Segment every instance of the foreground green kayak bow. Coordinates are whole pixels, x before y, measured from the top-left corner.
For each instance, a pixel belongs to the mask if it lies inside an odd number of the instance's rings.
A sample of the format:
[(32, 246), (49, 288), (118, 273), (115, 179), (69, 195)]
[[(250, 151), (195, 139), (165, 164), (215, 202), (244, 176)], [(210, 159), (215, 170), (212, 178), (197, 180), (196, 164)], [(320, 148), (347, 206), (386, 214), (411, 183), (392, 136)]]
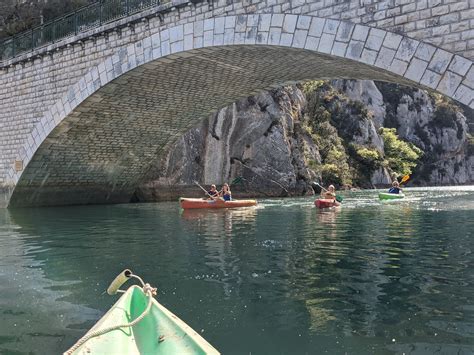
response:
[[(69, 350), (65, 354), (163, 354), (219, 354), (219, 352), (189, 326), (156, 301), (153, 297), (156, 293), (156, 289), (145, 283), (137, 276), (132, 274), (130, 270), (125, 270), (115, 279), (107, 290), (110, 295), (119, 292), (124, 293), (111, 309), (102, 317), (94, 327)], [(117, 289), (132, 276), (141, 281), (143, 288), (135, 285), (124, 291)]]

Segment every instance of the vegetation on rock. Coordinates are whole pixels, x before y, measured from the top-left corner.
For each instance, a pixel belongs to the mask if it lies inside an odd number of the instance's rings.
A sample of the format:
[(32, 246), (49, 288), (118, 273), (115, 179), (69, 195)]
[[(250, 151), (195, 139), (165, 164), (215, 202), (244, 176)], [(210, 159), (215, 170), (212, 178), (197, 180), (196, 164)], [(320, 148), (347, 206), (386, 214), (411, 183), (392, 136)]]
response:
[(383, 128), (379, 129), (384, 142), (386, 163), (387, 162), (389, 167), (397, 176), (404, 175), (410, 175), (416, 166), (418, 161), (423, 154), (421, 150), (412, 143), (408, 143), (402, 140), (397, 136), (396, 129), (392, 128)]

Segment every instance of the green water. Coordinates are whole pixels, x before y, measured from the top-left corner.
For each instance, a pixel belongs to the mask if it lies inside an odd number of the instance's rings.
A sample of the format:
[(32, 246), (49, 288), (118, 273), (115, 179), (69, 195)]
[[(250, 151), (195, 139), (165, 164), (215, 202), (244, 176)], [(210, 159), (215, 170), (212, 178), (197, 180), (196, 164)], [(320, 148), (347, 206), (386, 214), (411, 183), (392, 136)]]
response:
[(322, 212), (314, 208), (313, 198), (260, 200), (258, 207), (239, 210), (199, 211), (180, 213), (177, 203), (141, 204), (32, 209), (0, 212), (0, 354), (57, 354), (68, 348), (102, 316), (116, 299), (103, 293), (109, 283), (119, 271), (128, 267), (158, 288), (158, 300), (184, 320), (224, 354), (433, 354), (474, 354), (474, 186), (442, 189), (408, 189), (404, 201), (379, 202), (376, 191), (346, 193), (343, 206), (340, 210)]

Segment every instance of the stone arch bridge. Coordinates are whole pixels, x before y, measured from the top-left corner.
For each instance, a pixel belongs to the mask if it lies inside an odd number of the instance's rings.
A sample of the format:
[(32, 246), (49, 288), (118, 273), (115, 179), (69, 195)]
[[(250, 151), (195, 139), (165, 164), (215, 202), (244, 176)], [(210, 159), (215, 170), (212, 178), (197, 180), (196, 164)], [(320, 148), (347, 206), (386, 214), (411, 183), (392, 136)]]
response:
[(0, 65), (0, 206), (10, 206), (121, 202), (129, 201), (137, 185), (145, 180), (151, 162), (173, 145), (180, 135), (212, 112), (239, 99), (269, 88), (312, 79), (341, 78), (383, 80), (437, 91), (474, 109), (474, 7), (473, 1), (429, 0), (341, 0), (191, 1), (174, 0), (133, 15), (4, 61)]

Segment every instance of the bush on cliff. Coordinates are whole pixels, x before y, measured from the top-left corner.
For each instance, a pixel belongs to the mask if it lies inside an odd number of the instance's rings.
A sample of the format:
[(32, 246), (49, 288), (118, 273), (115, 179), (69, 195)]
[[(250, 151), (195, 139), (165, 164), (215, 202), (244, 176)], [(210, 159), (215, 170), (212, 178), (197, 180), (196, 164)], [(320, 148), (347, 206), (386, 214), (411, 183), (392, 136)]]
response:
[(384, 141), (385, 153), (385, 157), (389, 167), (393, 171), (398, 175), (409, 175), (416, 166), (418, 161), (423, 153), (419, 148), (412, 144), (399, 139), (395, 128), (381, 128), (380, 133)]

